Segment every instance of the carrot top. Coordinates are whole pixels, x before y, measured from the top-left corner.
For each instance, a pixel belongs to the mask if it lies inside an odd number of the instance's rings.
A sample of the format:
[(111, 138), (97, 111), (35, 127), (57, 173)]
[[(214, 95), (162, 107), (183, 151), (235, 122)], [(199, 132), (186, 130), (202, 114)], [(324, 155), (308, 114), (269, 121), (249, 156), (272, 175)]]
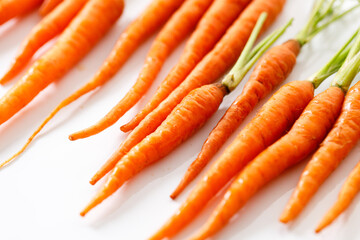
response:
[(345, 92), (347, 92), (352, 81), (360, 70), (360, 29), (358, 29), (357, 33), (356, 31), (357, 36), (355, 41), (349, 52), (347, 58), (346, 56), (345, 62), (341, 67), (335, 76), (333, 82), (332, 81), (332, 86), (336, 86), (340, 88)]
[(254, 64), (265, 52), (269, 48), (286, 30), (292, 23), (294, 19), (291, 19), (283, 26), (273, 32), (269, 35), (253, 48), (253, 46), (256, 40), (264, 22), (265, 22), (268, 13), (262, 13), (259, 18), (239, 58), (233, 67), (230, 71), (222, 81), (222, 85), (226, 86), (229, 92), (235, 89), (239, 84)]
[(360, 6), (360, 3), (355, 5), (347, 10), (342, 10), (342, 5), (344, 1), (338, 0), (340, 1), (334, 0), (317, 0), (314, 4), (313, 10), (307, 23), (301, 31), (297, 34), (295, 38), (302, 46), (308, 42), (321, 31), (333, 22), (337, 20), (356, 8)]
[[(308, 79), (313, 83), (316, 89), (323, 81), (334, 73), (338, 72), (331, 86), (337, 86), (341, 88), (345, 93), (351, 83), (351, 81), (355, 76), (351, 77), (351, 74), (345, 74), (344, 72), (350, 68), (350, 59), (352, 59), (354, 55), (359, 50), (355, 50), (359, 48), (360, 42), (359, 36), (355, 41), (355, 37), (358, 35), (359, 29), (352, 36), (333, 57), (330, 61), (326, 64), (317, 72)], [(341, 75), (346, 75), (348, 76), (342, 76), (343, 78), (341, 80)], [(348, 63), (344, 64), (345, 60)], [(340, 67), (343, 70), (339, 71)]]

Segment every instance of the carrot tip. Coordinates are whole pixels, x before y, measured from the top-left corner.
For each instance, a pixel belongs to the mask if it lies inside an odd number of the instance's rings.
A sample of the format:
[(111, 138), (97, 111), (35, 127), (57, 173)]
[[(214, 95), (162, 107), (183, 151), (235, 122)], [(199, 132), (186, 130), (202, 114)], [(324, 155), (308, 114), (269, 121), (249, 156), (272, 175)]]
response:
[(68, 138), (71, 142), (72, 141), (77, 140), (71, 135), (70, 134)]
[(92, 185), (94, 185), (98, 182), (97, 181), (96, 179), (92, 179), (88, 182)]

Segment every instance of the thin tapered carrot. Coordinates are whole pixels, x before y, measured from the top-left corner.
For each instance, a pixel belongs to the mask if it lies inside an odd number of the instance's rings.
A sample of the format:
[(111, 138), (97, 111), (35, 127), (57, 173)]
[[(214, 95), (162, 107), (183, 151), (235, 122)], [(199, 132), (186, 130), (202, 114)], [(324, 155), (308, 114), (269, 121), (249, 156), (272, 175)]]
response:
[(18, 17), (32, 11), (33, 10), (40, 5), (43, 0), (1, 0), (0, 3), (0, 25), (4, 23), (13, 18)]
[(103, 187), (95, 197), (81, 213), (82, 216), (109, 196), (122, 186), (124, 182), (131, 178), (147, 166), (165, 156), (186, 139), (194, 133), (197, 128), (201, 127), (210, 116), (215, 113), (227, 92), (226, 88), (221, 85), (206, 85), (201, 88), (193, 90), (173, 111), (163, 123), (159, 127), (156, 131), (149, 135), (127, 154), (122, 159), (115, 167)]
[(241, 95), (233, 102), (217, 125), (212, 131), (203, 146), (201, 151), (198, 156), (193, 162), (185, 174), (179, 185), (171, 195), (174, 200), (201, 171), (209, 161), (218, 151), (230, 136), (237, 128), (245, 118), (253, 109), (259, 101), (272, 91), (272, 89), (284, 80), (291, 71), (296, 62), (296, 57), (300, 49), (298, 41), (294, 40), (290, 40), (279, 46), (275, 47), (270, 50), (260, 59), (243, 90)]
[(153, 110), (183, 81), (201, 59), (210, 51), (225, 32), (226, 30), (238, 16), (245, 7), (249, 4), (250, 0), (216, 0), (201, 20), (196, 30), (191, 36), (179, 61), (176, 65), (170, 72), (158, 88), (156, 92), (143, 109), (127, 124), (121, 127), (121, 130), (125, 132), (132, 130)]
[(146, 39), (152, 35), (172, 14), (182, 3), (185, 0), (154, 0), (146, 9), (143, 14), (130, 24), (126, 30), (122, 33), (115, 46), (106, 60), (93, 79), (72, 94), (61, 102), (47, 117), (29, 138), (24, 146), (19, 151), (6, 161), (8, 163), (13, 160), (22, 153), (23, 153), (37, 135), (52, 118), (63, 108), (75, 101), (82, 96), (96, 89), (110, 80), (141, 44)]
[[(342, 187), (337, 200), (333, 207), (329, 210), (321, 221), (316, 229), (317, 234), (318, 233), (333, 222), (337, 217), (349, 207), (352, 202), (359, 192), (360, 190), (360, 164), (359, 162), (353, 171), (352, 171)], [(359, 98), (357, 98), (357, 101), (359, 101)]]
[(47, 16), (38, 24), (34, 28), (23, 42), (21, 47), (10, 68), (6, 74), (0, 79), (0, 84), (3, 84), (7, 82), (17, 75), (26, 65), (39, 48), (57, 35), (61, 33), (81, 9), (88, 0), (67, 0), (61, 3), (57, 9)]
[[(275, 178), (288, 168), (294, 165), (306, 157), (316, 149), (331, 128), (337, 117), (340, 112), (344, 96), (343, 91), (338, 87), (331, 87), (324, 92), (316, 96), (305, 109), (303, 113), (288, 133), (275, 143), (269, 147), (256, 157), (240, 174), (234, 181), (225, 193), (223, 198), (212, 214), (209, 219), (196, 235), (189, 239), (196, 240), (207, 239), (221, 230), (228, 222), (246, 203), (260, 188)], [(283, 102), (283, 106), (289, 103)]]
[[(308, 80), (290, 82), (279, 89), (261, 109), (260, 111), (242, 131), (238, 134), (236, 138), (213, 165), (210, 169), (195, 187), (186, 200), (180, 207), (178, 211), (167, 221), (163, 227), (150, 238), (152, 240), (163, 239), (167, 237), (172, 237), (193, 220), (194, 218), (215, 195), (237, 174), (251, 161), (260, 153), (282, 136), (292, 125), (313, 97), (314, 89), (318, 86), (330, 75), (338, 70), (349, 52), (349, 47), (354, 35), (326, 65)], [(232, 195), (226, 194), (225, 199), (230, 198)], [(292, 131), (297, 134), (297, 129)], [(226, 222), (226, 218), (224, 218), (224, 223)], [(251, 188), (248, 192), (251, 193)], [(302, 126), (300, 122), (299, 126)]]
[[(304, 44), (308, 42), (323, 29), (330, 24), (355, 8), (352, 8), (335, 16), (332, 11), (323, 12), (319, 9), (324, 9), (325, 2), (323, 2), (314, 9), (312, 14), (304, 28), (297, 34), (295, 38), (290, 40), (279, 46), (273, 48), (266, 54), (260, 60), (246, 85), (241, 93), (226, 112), (215, 128), (214, 128), (205, 142), (198, 156), (189, 167), (183, 178), (170, 197), (174, 199), (181, 193), (202, 170), (211, 159), (218, 151), (230, 136), (238, 127), (249, 113), (250, 113), (259, 101), (272, 91), (272, 89), (286, 79), (296, 63), (296, 57)], [(332, 9), (333, 5), (328, 5), (326, 9)]]
[(164, 226), (149, 239), (153, 240), (158, 240), (172, 237), (193, 220), (194, 218), (217, 193), (222, 188), (250, 161), (268, 146), (281, 137), (284, 133), (293, 123), (313, 97), (314, 86), (310, 81), (294, 81), (284, 86), (277, 92), (272, 97), (261, 109), (254, 119), (240, 132), (234, 141), (225, 151), (195, 187), (186, 200)]
[(193, 29), (214, 0), (189, 0), (184, 3), (166, 24), (155, 40), (146, 58), (146, 60), (138, 78), (135, 83), (122, 99), (102, 118), (98, 122), (82, 131), (83, 135), (90, 136), (94, 135), (100, 132), (114, 124), (121, 117), (137, 103), (150, 87), (157, 76), (166, 60), (170, 54)]
[[(248, 38), (258, 18), (262, 12), (268, 12), (268, 17), (262, 29), (266, 29), (275, 19), (277, 15), (281, 12), (282, 8), (286, 0), (254, 0), (243, 12), (213, 49), (194, 69), (182, 84), (176, 89), (151, 113), (130, 133), (118, 149), (95, 175), (90, 182), (94, 184), (111, 170), (122, 157), (133, 147), (148, 135), (154, 131), (182, 99), (192, 90), (215, 81), (234, 63), (245, 45)], [(70, 139), (75, 140), (80, 138), (84, 135), (80, 134), (71, 134)]]
[(39, 10), (40, 15), (45, 16), (51, 12), (53, 10), (64, 1), (62, 0), (44, 0), (44, 1), (41, 6)]
[(24, 107), (41, 91), (52, 82), (60, 78), (64, 75), (91, 50), (91, 49), (105, 34), (116, 21), (121, 14), (123, 9), (123, 0), (90, 0), (66, 29), (52, 48), (47, 52), (38, 60), (34, 64), (29, 70), (27, 74), (14, 85), (5, 95), (0, 98), (0, 124), (4, 123)]
[[(360, 129), (359, 110), (359, 105), (353, 97), (357, 97), (359, 86), (360, 85), (356, 84), (357, 87), (353, 88), (345, 100), (342, 112), (334, 127), (330, 132), (307, 165), (302, 174), (296, 188), (293, 193), (280, 218), (281, 222), (286, 223), (295, 219), (301, 212), (322, 184), (327, 178), (337, 167), (355, 145), (359, 138)], [(351, 61), (349, 60), (343, 67), (348, 71), (341, 71), (334, 80), (333, 85), (339, 86), (346, 91), (350, 85), (348, 78), (343, 76), (345, 76), (353, 74), (354, 76), (358, 73), (360, 65), (360, 33), (359, 31), (356, 43), (357, 48), (353, 47), (354, 51), (350, 52), (348, 58), (352, 57)], [(358, 52), (355, 56), (356, 50)], [(341, 81), (338, 80), (339, 77)]]
[[(183, 100), (169, 115), (156, 131), (149, 135), (119, 161), (110, 175), (107, 182), (100, 192), (90, 203), (80, 215), (84, 215), (90, 210), (109, 196), (121, 186), (126, 181), (147, 166), (165, 156), (175, 148), (179, 144), (184, 141), (190, 136), (189, 132), (193, 133), (214, 113), (221, 103), (224, 96), (232, 90), (228, 88), (226, 80), (221, 83), (206, 85), (192, 91)], [(258, 36), (267, 17), (267, 13), (260, 14), (260, 16), (244, 49), (237, 62), (227, 76), (232, 76), (237, 86), (258, 59), (285, 31), (292, 21), (291, 20), (283, 27), (271, 34), (252, 50), (252, 47)], [(209, 101), (209, 110), (200, 110), (208, 108), (204, 105), (209, 98), (209, 92), (217, 92), (216, 97), (216, 101)], [(182, 122), (177, 122), (178, 116), (186, 118), (187, 124), (183, 126)], [(193, 122), (189, 115), (201, 114), (201, 121), (196, 118)], [(156, 154), (149, 153), (152, 149)], [(168, 134), (173, 134), (173, 136), (168, 136)], [(196, 94), (196, 98), (192, 97)], [(208, 111), (212, 111), (210, 115)], [(162, 133), (166, 133), (165, 137)], [(145, 139), (153, 139), (148, 141)]]

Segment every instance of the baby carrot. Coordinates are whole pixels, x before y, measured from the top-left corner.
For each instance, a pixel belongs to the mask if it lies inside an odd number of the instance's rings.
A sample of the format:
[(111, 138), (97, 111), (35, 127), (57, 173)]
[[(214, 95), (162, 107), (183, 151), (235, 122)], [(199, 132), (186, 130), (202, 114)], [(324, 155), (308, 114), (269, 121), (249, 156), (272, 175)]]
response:
[[(176, 108), (172, 111), (164, 122), (159, 126), (157, 130), (149, 135), (142, 141), (138, 144), (116, 164), (115, 168), (111, 173), (105, 185), (100, 192), (83, 211), (82, 216), (109, 196), (120, 187), (125, 182), (150, 164), (161, 159), (174, 149), (179, 144), (187, 139), (191, 135), (187, 133), (194, 133), (217, 109), (222, 101), (224, 96), (232, 90), (227, 87), (227, 82), (224, 81), (220, 84), (212, 84), (203, 86), (190, 92)], [(238, 61), (229, 74), (238, 85), (249, 70), (257, 60), (266, 50), (286, 29), (290, 25), (291, 21), (283, 27), (266, 38), (260, 45), (262, 47), (255, 47), (256, 52), (250, 51), (265, 21), (267, 13), (262, 13), (260, 17)], [(215, 103), (208, 98), (210, 88), (213, 92), (218, 92)], [(175, 122), (179, 115), (187, 121), (186, 125), (180, 122)], [(190, 115), (201, 115), (201, 122), (197, 118), (193, 121)], [(209, 101), (209, 107), (206, 106), (206, 101)], [(197, 97), (193, 99), (195, 93)], [(209, 114), (208, 110), (211, 110), (211, 114)]]
[(212, 131), (203, 146), (198, 156), (189, 167), (180, 183), (170, 197), (175, 199), (191, 182), (202, 170), (211, 159), (218, 151), (230, 136), (238, 127), (249, 113), (251, 112), (258, 102), (270, 93), (273, 89), (287, 78), (296, 63), (296, 58), (302, 46), (311, 40), (314, 36), (331, 23), (355, 8), (352, 8), (345, 12), (334, 15), (333, 11), (320, 11), (323, 9), (333, 9), (332, 5), (324, 7), (324, 2), (314, 9), (317, 14), (312, 14), (304, 28), (298, 34), (295, 38), (288, 41), (279, 46), (274, 47), (267, 52), (259, 61), (249, 79), (242, 92), (232, 104), (217, 125)]
[(114, 75), (141, 44), (146, 39), (160, 27), (172, 14), (181, 4), (184, 0), (155, 0), (146, 8), (145, 12), (134, 21), (128, 27), (121, 35), (114, 48), (100, 69), (96, 74), (94, 78), (61, 102), (47, 117), (29, 138), (24, 146), (15, 154), (5, 162), (10, 162), (22, 153), (23, 153), (37, 135), (43, 128), (59, 111), (87, 93), (96, 89), (107, 82)]
[(88, 0), (66, 0), (60, 4), (58, 8), (45, 17), (40, 23), (35, 26), (28, 36), (23, 42), (21, 48), (13, 62), (12, 66), (4, 76), (0, 80), (0, 84), (3, 84), (7, 82), (17, 75), (27, 64), (38, 49), (54, 37), (63, 31), (70, 22), (76, 15), (81, 9)]
[[(309, 162), (303, 172), (297, 186), (292, 195), (281, 216), (280, 221), (286, 223), (295, 219), (299, 214), (329, 175), (333, 172), (354, 146), (359, 138), (360, 128), (358, 117), (358, 112), (356, 100), (354, 102), (354, 97), (358, 94), (353, 92), (359, 90), (355, 87), (351, 94), (346, 98), (342, 112), (334, 127), (330, 132), (320, 147)], [(360, 56), (359, 52), (354, 58), (353, 55), (357, 52), (353, 51), (348, 54), (353, 59), (344, 65), (344, 71), (339, 72), (332, 85), (341, 87), (345, 92), (350, 85), (347, 76), (352, 74), (353, 76), (357, 75), (360, 64)], [(358, 37), (355, 45), (357, 48), (351, 48), (360, 51), (360, 33), (358, 33)]]
[[(124, 155), (133, 147), (148, 135), (154, 131), (182, 99), (192, 90), (203, 85), (216, 81), (236, 60), (245, 45), (247, 40), (251, 33), (252, 29), (255, 25), (257, 19), (262, 12), (268, 12), (268, 17), (262, 29), (266, 29), (275, 19), (280, 12), (286, 0), (254, 0), (243, 12), (213, 49), (194, 69), (182, 84), (176, 89), (151, 113), (130, 133), (118, 149), (95, 175), (91, 180), (92, 185), (109, 172)], [(82, 133), (70, 135), (70, 140), (75, 140), (84, 137)]]
[(45, 16), (48, 14), (60, 4), (63, 0), (44, 0), (44, 1), (41, 6), (39, 11), (40, 15)]
[[(295, 81), (284, 86), (277, 92), (272, 97), (261, 109), (254, 119), (241, 131), (234, 141), (225, 151), (195, 187), (186, 200), (164, 226), (149, 239), (153, 240), (158, 240), (172, 237), (193, 220), (195, 217), (216, 194), (221, 189), (250, 161), (268, 146), (278, 139), (291, 126), (302, 111), (313, 97), (313, 85), (308, 81)], [(276, 121), (277, 125), (272, 123)]]
[(60, 78), (88, 53), (91, 49), (105, 34), (115, 22), (121, 14), (123, 9), (123, 0), (90, 0), (82, 10), (66, 29), (53, 47), (38, 60), (34, 64), (29, 70), (27, 74), (3, 96), (0, 99), (0, 124), (4, 123), (25, 106), (41, 91), (52, 82)]
[(166, 60), (171, 53), (193, 29), (214, 0), (188, 0), (183, 4), (167, 23), (156, 38), (147, 56), (144, 64), (138, 78), (135, 83), (122, 99), (106, 115), (93, 125), (81, 131), (84, 136), (91, 136), (96, 134), (111, 126), (130, 109), (137, 103), (150, 87), (153, 82), (156, 78)]
[(41, 4), (42, 0), (1, 0), (0, 3), (0, 25), (15, 17), (17, 17), (25, 14), (34, 10), (37, 6)]
[(193, 90), (173, 111), (163, 123), (159, 127), (156, 131), (146, 137), (139, 144), (123, 157), (121, 161), (117, 164), (110, 174), (108, 179), (101, 190), (99, 192), (81, 213), (82, 216), (109, 196), (122, 186), (122, 184), (139, 172), (148, 165), (165, 156), (186, 139), (194, 133), (196, 129), (202, 126), (205, 122), (218, 108), (224, 96), (227, 92), (226, 88), (213, 85), (207, 85), (202, 88)]
[[(335, 204), (333, 206), (327, 213), (322, 220), (316, 229), (317, 234), (318, 233), (333, 222), (338, 216), (348, 208), (360, 190), (360, 164), (359, 162), (353, 171), (352, 171), (342, 187), (337, 200)], [(359, 101), (359, 98), (357, 98), (357, 101)]]
[(215, 1), (201, 20), (198, 25), (195, 32), (191, 36), (179, 61), (176, 65), (170, 72), (158, 88), (156, 92), (143, 109), (127, 124), (121, 127), (121, 130), (125, 132), (132, 130), (153, 110), (181, 83), (206, 54), (210, 51), (225, 32), (227, 28), (231, 25), (245, 7), (249, 4), (250, 0), (215, 0)]
[[(313, 97), (315, 87), (317, 86), (330, 75), (337, 70), (349, 51), (348, 49), (349, 41), (318, 73), (311, 77), (310, 81), (296, 81), (288, 83), (279, 89), (261, 109), (257, 115), (245, 127), (237, 136), (235, 140), (227, 147), (222, 155), (214, 163), (206, 174), (198, 183), (185, 201), (171, 218), (149, 239), (154, 240), (168, 238), (172, 237), (193, 220), (196, 216), (213, 197), (237, 174), (251, 161), (260, 153), (276, 141), (290, 128)], [(256, 190), (255, 181), (250, 181), (249, 185), (254, 182), (254, 189), (248, 188), (249, 196), (251, 196), (252, 190)], [(231, 197), (231, 193), (224, 196), (224, 201)], [(232, 208), (229, 208), (229, 214), (233, 214)], [(224, 224), (228, 220), (224, 215)], [(326, 132), (322, 127), (320, 133)], [(324, 116), (329, 116), (334, 110)], [(201, 232), (199, 239), (203, 239)], [(309, 121), (306, 116), (304, 121)], [(298, 130), (293, 130), (295, 135)], [(340, 100), (334, 102), (339, 104)], [(214, 232), (210, 231), (209, 236)], [(303, 126), (299, 122), (299, 127)], [(208, 234), (207, 229), (204, 234)], [(240, 200), (238, 204), (242, 203)]]

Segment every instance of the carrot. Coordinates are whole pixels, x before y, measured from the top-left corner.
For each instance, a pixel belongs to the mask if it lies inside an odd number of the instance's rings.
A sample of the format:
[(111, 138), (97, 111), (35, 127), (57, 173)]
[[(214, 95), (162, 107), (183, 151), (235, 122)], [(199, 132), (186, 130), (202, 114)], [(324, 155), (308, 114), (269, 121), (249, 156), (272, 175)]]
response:
[(156, 131), (149, 135), (127, 154), (122, 159), (115, 167), (109, 176), (108, 180), (100, 191), (85, 209), (81, 213), (82, 216), (109, 196), (122, 186), (125, 182), (150, 164), (165, 156), (186, 139), (193, 134), (196, 129), (202, 126), (205, 122), (218, 108), (224, 96), (227, 92), (225, 87), (213, 85), (206, 85), (201, 88), (193, 90), (173, 111), (163, 123), (159, 127)]
[[(306, 106), (313, 97), (313, 85), (308, 81), (294, 81), (284, 86), (277, 92), (272, 97), (261, 109), (254, 119), (241, 131), (234, 141), (225, 151), (195, 187), (185, 202), (181, 205), (179, 209), (161, 229), (150, 238), (152, 240), (168, 238), (172, 237), (193, 220), (195, 216), (199, 213), (210, 199), (221, 189), (251, 160), (268, 146), (281, 137), (286, 130), (290, 127)], [(277, 125), (272, 123), (276, 121)]]
[(231, 105), (219, 122), (209, 135), (204, 144), (198, 156), (189, 167), (181, 181), (170, 197), (174, 199), (190, 184), (208, 163), (211, 159), (219, 150), (226, 141), (239, 126), (245, 118), (254, 108), (258, 102), (266, 96), (278, 85), (285, 80), (292, 70), (296, 63), (296, 57), (304, 44), (308, 43), (314, 36), (331, 23), (348, 13), (350, 11), (345, 11), (344, 13), (334, 16), (331, 10), (324, 13), (313, 14), (304, 28), (298, 34), (295, 39), (291, 39), (283, 44), (272, 48), (269, 52), (262, 57), (250, 77), (249, 81), (245, 86), (242, 92)]
[(0, 80), (0, 84), (3, 84), (7, 82), (17, 75), (27, 64), (38, 49), (54, 37), (63, 31), (70, 22), (76, 15), (81, 9), (88, 0), (67, 0), (61, 3), (57, 9), (47, 16), (38, 24), (34, 28), (23, 42), (21, 48), (12, 64), (12, 65), (8, 72)]
[[(245, 86), (242, 92), (232, 104), (217, 125), (212, 131), (203, 146), (198, 156), (189, 167), (183, 178), (170, 197), (174, 199), (180, 194), (203, 169), (231, 135), (243, 121), (247, 115), (251, 112), (258, 102), (266, 96), (278, 85), (285, 80), (292, 70), (296, 63), (296, 57), (304, 44), (308, 43), (313, 37), (332, 22), (344, 15), (344, 13), (334, 16), (331, 11), (320, 14), (312, 14), (304, 28), (299, 33), (295, 38), (290, 40), (279, 46), (274, 47), (260, 59), (248, 82)], [(320, 8), (315, 8), (314, 12), (318, 10)]]
[[(130, 133), (118, 149), (95, 175), (91, 180), (90, 183), (94, 184), (111, 170), (122, 157), (133, 147), (148, 135), (154, 131), (181, 100), (192, 90), (215, 81), (236, 61), (236, 57), (240, 54), (255, 24), (257, 19), (262, 12), (268, 12), (268, 17), (262, 30), (266, 29), (275, 19), (280, 12), (286, 0), (254, 0), (244, 11), (214, 48), (194, 69), (182, 84), (176, 89), (151, 113)], [(75, 133), (70, 136), (70, 140), (75, 140), (85, 136), (81, 133)]]
[[(154, 114), (157, 116), (148, 120), (142, 122), (150, 121), (152, 126), (146, 126), (148, 131), (143, 131), (143, 135), (136, 144), (142, 140), (147, 135), (154, 131), (181, 100), (192, 90), (203, 85), (214, 82), (217, 79), (235, 62), (237, 57), (245, 44), (257, 19), (261, 12), (268, 10), (268, 9), (275, 12), (269, 17), (267, 25), (272, 22), (277, 14), (282, 8), (278, 5), (270, 6), (272, 2), (268, 2), (258, 8), (259, 4), (249, 4), (250, 10), (244, 12), (217, 44), (211, 52), (207, 54), (205, 58), (198, 64), (182, 84), (170, 94), (166, 100), (154, 110), (153, 113), (162, 108), (167, 110), (161, 110), (159, 114)], [(89, 128), (70, 135), (70, 140), (75, 140), (88, 137), (99, 132), (98, 129), (103, 128), (101, 124)], [(211, 74), (207, 74), (205, 69), (211, 69)], [(286, 0), (272, 0), (284, 2)], [(102, 123), (107, 125), (106, 120)], [(264, 0), (257, 0), (256, 3)], [(235, 36), (239, 36), (239, 38), (233, 37)], [(226, 48), (227, 52), (223, 50)]]
[(61, 102), (47, 117), (29, 138), (23, 147), (15, 154), (5, 162), (9, 163), (26, 150), (26, 149), (37, 135), (52, 118), (63, 108), (67, 106), (85, 94), (94, 90), (104, 84), (111, 79), (127, 60), (141, 44), (144, 41), (164, 23), (181, 4), (185, 0), (154, 0), (146, 9), (144, 13), (128, 26), (128, 27), (121, 35), (114, 48), (102, 66), (96, 74), (94, 78)]
[(220, 203), (216, 208), (206, 223), (196, 235), (192, 239), (206, 239), (221, 230), (226, 224), (246, 203), (260, 188), (275, 178), (288, 168), (294, 165), (303, 159), (316, 149), (331, 128), (341, 110), (344, 94), (340, 88), (336, 87), (331, 87), (324, 92), (316, 96), (305, 109), (303, 113), (288, 133), (275, 143), (269, 147), (256, 157), (240, 174), (229, 187)]
[(81, 131), (85, 136), (91, 136), (100, 132), (114, 124), (121, 117), (137, 103), (150, 87), (157, 76), (166, 60), (170, 54), (193, 29), (211, 4), (214, 0), (188, 0), (183, 4), (167, 23), (155, 40), (148, 54), (144, 65), (135, 83), (122, 99), (102, 118), (95, 124)]
[[(221, 83), (206, 85), (192, 91), (182, 101), (169, 115), (156, 131), (149, 135), (120, 160), (111, 173), (107, 182), (100, 192), (89, 204), (82, 213), (83, 216), (90, 210), (109, 196), (121, 186), (126, 181), (150, 164), (169, 154), (177, 145), (184, 141), (202, 125), (206, 122), (206, 121), (217, 109), (222, 101), (224, 96), (232, 90), (228, 88), (226, 80)], [(255, 47), (253, 52), (251, 49), (266, 19), (267, 13), (261, 14), (245, 47), (237, 62), (229, 74), (236, 81), (238, 85), (252, 66), (257, 60), (276, 39), (283, 34), (287, 27), (291, 24), (292, 20), (283, 27), (276, 31), (261, 42), (260, 47)], [(205, 101), (208, 101), (209, 89), (213, 92), (217, 92), (215, 102), (210, 99), (208, 108)], [(181, 122), (176, 122), (180, 115), (188, 123), (185, 125)], [(190, 115), (201, 115), (201, 122), (197, 118), (193, 121)], [(192, 97), (196, 94), (196, 98)]]
[(209, 51), (213, 48), (216, 43), (225, 32), (226, 30), (238, 16), (245, 7), (249, 4), (250, 0), (216, 0), (201, 20), (197, 27), (196, 31), (191, 36), (179, 61), (176, 65), (170, 72), (158, 88), (156, 92), (143, 109), (127, 124), (121, 127), (122, 131), (127, 132), (134, 129), (140, 122), (143, 119), (163, 101), (186, 77)]
[[(325, 139), (321, 146), (310, 160), (303, 172), (296, 188), (293, 193), (280, 218), (281, 222), (286, 223), (293, 220), (298, 216), (321, 185), (347, 155), (354, 146), (359, 138), (358, 135), (360, 131), (360, 122), (357, 118), (359, 113), (357, 107), (358, 105), (354, 99), (357, 95), (358, 88), (355, 86), (346, 98), (342, 112), (334, 127)], [(339, 86), (346, 91), (350, 84), (347, 79), (346, 74), (355, 76), (357, 73), (360, 66), (360, 52), (355, 55), (355, 51), (349, 53), (348, 58), (354, 56), (351, 61), (344, 65), (344, 71), (338, 72), (344, 74), (337, 76), (341, 81), (335, 78), (333, 85)], [(356, 45), (358, 47), (357, 51), (360, 51), (360, 34), (359, 32), (355, 47)]]
[[(331, 209), (329, 210), (320, 223), (316, 229), (317, 234), (318, 233), (333, 222), (338, 216), (348, 208), (360, 190), (360, 164), (359, 162), (353, 171), (352, 171), (342, 187), (338, 197), (338, 199)], [(359, 98), (357, 98), (357, 101), (359, 101)]]
[[(307, 81), (296, 81), (288, 83), (279, 89), (261, 109), (260, 111), (243, 130), (239, 133), (234, 141), (226, 148), (224, 152), (211, 167), (202, 179), (198, 183), (185, 201), (171, 218), (149, 239), (154, 240), (168, 238), (172, 237), (193, 220), (196, 216), (213, 197), (244, 167), (260, 153), (280, 138), (292, 125), (313, 97), (314, 89), (331, 74), (339, 69), (349, 51), (349, 47), (351, 39), (346, 44), (324, 67)], [(224, 199), (232, 197), (228, 193)], [(295, 134), (298, 130), (292, 130)], [(252, 190), (248, 189), (250, 195)], [(329, 115), (325, 113), (325, 118)], [(334, 101), (336, 104), (340, 101)], [(227, 219), (224, 218), (224, 224)]]
[(279, 46), (274, 47), (265, 54), (259, 61), (255, 67), (254, 71), (251, 75), (241, 94), (237, 98), (228, 109), (215, 128), (214, 128), (205, 142), (197, 158), (192, 163), (180, 183), (171, 195), (174, 200), (201, 171), (215, 154), (218, 152), (221, 147), (261, 99), (265, 97), (273, 88), (284, 80), (291, 71), (296, 61), (296, 56), (300, 49), (300, 44), (295, 40), (290, 40)]
[(0, 25), (15, 17), (17, 17), (25, 14), (33, 10), (41, 4), (42, 0), (1, 0), (0, 3)]
[(121, 14), (123, 9), (123, 0), (90, 0), (82, 10), (66, 29), (53, 47), (38, 60), (34, 64), (29, 70), (27, 74), (3, 96), (0, 99), (0, 124), (4, 123), (25, 106), (42, 90), (52, 82), (59, 79), (77, 63), (82, 59), (110, 28), (115, 22)]
[(64, 1), (62, 0), (45, 0), (42, 4), (40, 8), (39, 12), (41, 16), (46, 16), (48, 14), (59, 5)]

